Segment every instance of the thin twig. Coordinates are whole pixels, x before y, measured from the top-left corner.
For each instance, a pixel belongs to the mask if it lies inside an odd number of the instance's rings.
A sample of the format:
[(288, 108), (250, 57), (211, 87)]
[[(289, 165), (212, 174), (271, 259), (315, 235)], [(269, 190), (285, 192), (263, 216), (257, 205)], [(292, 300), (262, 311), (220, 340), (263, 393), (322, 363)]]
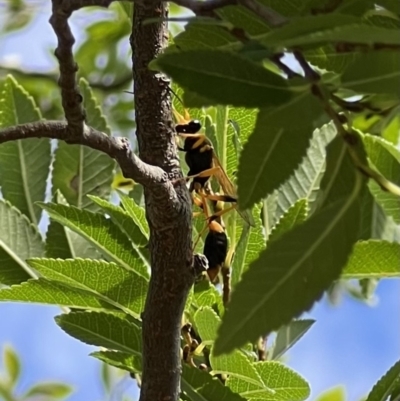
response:
[(320, 79), (320, 75), (314, 70), (311, 67), (300, 51), (296, 50), (292, 53), (300, 65), (304, 72), (306, 78), (311, 82), (318, 82)]
[(61, 89), (62, 105), (68, 124), (70, 135), (77, 138), (82, 135), (84, 130), (85, 112), (82, 103), (83, 99), (76, 81), (76, 75), (78, 68), (73, 56), (72, 48), (75, 41), (68, 23), (68, 19), (71, 15), (72, 11), (70, 5), (65, 6), (68, 2), (61, 0), (52, 0), (52, 15), (49, 21), (57, 37), (58, 43), (57, 47), (55, 51), (55, 55), (59, 62), (60, 76), (58, 83)]
[(117, 137), (111, 137), (89, 126), (85, 126), (81, 137), (71, 137), (67, 123), (59, 121), (43, 121), (38, 122), (23, 124), (7, 128), (0, 130), (0, 143), (22, 139), (31, 138), (48, 138), (62, 140), (70, 144), (80, 144), (102, 152), (106, 154), (117, 161), (125, 177), (130, 178), (139, 183), (145, 186), (150, 186), (162, 188), (168, 179), (167, 174), (161, 169), (157, 167), (148, 165), (142, 161), (132, 152), (127, 138)]
[(384, 191), (389, 192), (397, 196), (400, 196), (400, 187), (386, 179), (386, 178), (376, 171), (372, 169), (360, 159), (359, 155), (356, 148), (357, 144), (357, 140), (352, 132), (347, 131), (344, 127), (341, 117), (332, 106), (330, 102), (332, 96), (331, 94), (327, 95), (323, 89), (321, 88), (319, 83), (320, 77), (317, 72), (312, 69), (301, 52), (295, 50), (294, 55), (301, 66), (305, 74), (305, 77), (309, 79), (309, 81), (313, 83), (312, 88), (312, 93), (320, 100), (323, 107), (328, 116), (331, 118), (339, 134), (340, 134), (347, 145), (347, 148), (355, 166), (360, 171), (367, 177), (374, 180)]
[(275, 54), (271, 57), (271, 61), (275, 63), (287, 76), (290, 79), (295, 77), (299, 77), (300, 75), (291, 69), (291, 68), (281, 61), (281, 58), (285, 55), (282, 53), (278, 53), (280, 54)]
[(230, 267), (224, 265), (221, 270), (223, 281), (222, 290), (223, 288), (223, 297), (222, 295), (224, 307), (226, 308), (230, 300), (231, 287), (231, 283), (230, 276), (231, 278), (230, 271)]

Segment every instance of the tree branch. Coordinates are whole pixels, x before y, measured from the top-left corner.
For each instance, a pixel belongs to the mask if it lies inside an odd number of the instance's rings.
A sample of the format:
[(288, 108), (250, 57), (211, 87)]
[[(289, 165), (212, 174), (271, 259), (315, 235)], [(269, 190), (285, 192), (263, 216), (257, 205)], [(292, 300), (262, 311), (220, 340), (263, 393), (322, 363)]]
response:
[(148, 165), (139, 159), (132, 151), (127, 138), (117, 137), (111, 137), (89, 126), (84, 126), (82, 137), (76, 138), (71, 136), (66, 122), (56, 121), (43, 121), (38, 122), (23, 124), (7, 128), (0, 130), (0, 143), (21, 139), (34, 138), (48, 138), (62, 140), (70, 144), (80, 144), (102, 152), (116, 160), (126, 178), (130, 178), (144, 186), (150, 186), (161, 192), (167, 193), (166, 186), (173, 187), (168, 181), (168, 175), (161, 169), (157, 167)]
[(75, 41), (68, 23), (68, 19), (73, 11), (69, 3), (62, 0), (52, 0), (52, 15), (49, 21), (53, 28), (58, 40), (58, 45), (54, 53), (59, 62), (60, 76), (58, 83), (61, 89), (62, 105), (68, 123), (68, 127), (71, 136), (79, 137), (83, 134), (85, 117), (85, 112), (82, 103), (83, 99), (76, 82), (76, 75), (78, 68), (73, 56), (72, 48)]
[(314, 96), (315, 96), (319, 99), (324, 110), (328, 116), (332, 119), (337, 131), (346, 143), (349, 154), (356, 168), (360, 171), (367, 177), (374, 180), (381, 188), (383, 190), (391, 193), (397, 196), (400, 196), (400, 187), (388, 180), (382, 175), (368, 166), (367, 162), (364, 162), (358, 151), (358, 147), (359, 137), (350, 129), (344, 129), (342, 116), (331, 106), (331, 100), (336, 101), (332, 98), (332, 94), (323, 89), (320, 83), (320, 75), (314, 70), (311, 67), (302, 53), (296, 50), (293, 54), (303, 70), (306, 77), (312, 85), (311, 89)]

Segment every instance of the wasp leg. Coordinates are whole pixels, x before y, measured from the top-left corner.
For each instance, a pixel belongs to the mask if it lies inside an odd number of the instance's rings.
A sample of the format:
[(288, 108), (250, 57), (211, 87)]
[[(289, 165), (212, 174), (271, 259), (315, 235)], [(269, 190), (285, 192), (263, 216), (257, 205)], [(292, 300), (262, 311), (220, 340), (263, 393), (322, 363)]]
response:
[(236, 209), (236, 206), (230, 206), (230, 207), (219, 211), (215, 213), (209, 217), (210, 220), (214, 220), (218, 218), (231, 211)]
[(202, 177), (210, 177), (214, 175), (217, 170), (218, 172), (219, 168), (220, 167), (214, 167), (203, 171), (200, 173), (194, 175), (190, 175), (185, 177), (175, 179), (171, 181), (173, 185), (175, 185), (179, 182), (183, 181), (187, 181), (186, 182), (193, 178)]
[(207, 194), (207, 199), (211, 200), (212, 201), (228, 203), (237, 203), (237, 198), (229, 195), (214, 194), (210, 193), (211, 194)]
[(212, 168), (205, 170), (197, 174), (193, 175), (191, 175), (184, 178), (189, 179), (200, 177), (210, 177), (214, 175), (218, 170), (219, 172), (219, 167), (212, 167)]
[(230, 300), (231, 284), (231, 282), (230, 265), (226, 265), (225, 262), (221, 268), (222, 279), (222, 283), (223, 303), (225, 309)]
[[(208, 220), (209, 218), (209, 212), (207, 202), (206, 194), (204, 194), (204, 192), (200, 190), (199, 192), (198, 190), (198, 194), (201, 198), (201, 200), (197, 198), (196, 197), (196, 196), (193, 197), (194, 201), (201, 208), (202, 208), (205, 215)], [(202, 230), (198, 235), (198, 236), (193, 246), (193, 249), (195, 249), (200, 239), (207, 229), (211, 229), (209, 224), (214, 223), (214, 222), (208, 222), (208, 223)], [(219, 224), (215, 222), (216, 223), (216, 224), (220, 225)], [(223, 230), (222, 226), (221, 229)]]

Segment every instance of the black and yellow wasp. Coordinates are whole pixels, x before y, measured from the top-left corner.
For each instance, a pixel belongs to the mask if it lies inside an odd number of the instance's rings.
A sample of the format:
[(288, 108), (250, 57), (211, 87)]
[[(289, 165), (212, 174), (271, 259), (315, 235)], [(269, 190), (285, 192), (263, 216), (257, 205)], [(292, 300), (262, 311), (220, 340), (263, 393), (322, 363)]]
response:
[[(215, 153), (211, 142), (204, 133), (200, 133), (202, 126), (198, 120), (192, 120), (186, 110), (184, 117), (174, 110), (177, 122), (175, 129), (178, 135), (184, 139), (184, 145), (178, 149), (185, 152), (185, 160), (189, 170), (186, 180), (191, 180), (190, 189), (194, 203), (203, 210), (207, 220), (207, 226), (200, 234), (195, 246), (200, 238), (204, 231), (208, 229), (208, 233), (204, 241), (203, 252), (209, 263), (208, 275), (211, 281), (215, 283), (221, 268), (225, 262), (230, 263), (227, 259), (228, 251), (228, 239), (222, 219), (222, 215), (233, 209), (237, 210), (240, 215), (248, 224), (253, 225), (252, 215), (247, 211), (241, 211), (237, 209), (237, 199), (235, 187), (227, 175)], [(223, 193), (219, 194), (212, 192), (209, 182), (211, 177), (215, 177)], [(209, 212), (207, 201), (213, 203), (213, 214)], [(231, 207), (224, 209), (223, 203), (232, 203)]]

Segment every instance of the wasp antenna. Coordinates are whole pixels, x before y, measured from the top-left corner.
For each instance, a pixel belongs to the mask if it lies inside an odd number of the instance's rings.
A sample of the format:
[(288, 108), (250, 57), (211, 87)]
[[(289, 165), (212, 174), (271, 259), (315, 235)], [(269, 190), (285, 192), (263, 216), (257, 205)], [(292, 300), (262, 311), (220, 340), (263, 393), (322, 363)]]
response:
[(178, 94), (170, 87), (168, 87), (170, 92), (175, 96), (182, 105), (183, 107), (184, 105), (184, 104), (182, 100)]

